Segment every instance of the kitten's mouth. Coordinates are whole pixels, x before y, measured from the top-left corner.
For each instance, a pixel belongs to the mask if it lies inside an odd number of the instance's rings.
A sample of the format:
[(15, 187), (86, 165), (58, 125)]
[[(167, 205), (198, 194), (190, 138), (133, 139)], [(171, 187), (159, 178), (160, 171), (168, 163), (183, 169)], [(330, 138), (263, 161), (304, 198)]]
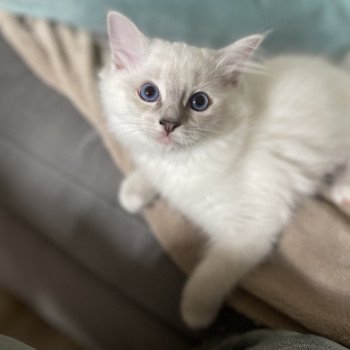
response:
[(167, 135), (166, 133), (162, 133), (157, 139), (158, 142), (162, 144), (166, 144), (167, 145), (172, 143), (173, 141), (171, 135)]

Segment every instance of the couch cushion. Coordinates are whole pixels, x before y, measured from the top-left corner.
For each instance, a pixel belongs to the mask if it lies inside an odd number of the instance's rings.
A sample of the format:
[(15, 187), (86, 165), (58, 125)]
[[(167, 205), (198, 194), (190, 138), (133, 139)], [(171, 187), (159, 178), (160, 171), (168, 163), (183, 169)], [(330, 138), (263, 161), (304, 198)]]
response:
[[(102, 349), (106, 350), (125, 349), (131, 350), (148, 349), (169, 349), (174, 350), (185, 349), (192, 343), (191, 339), (180, 332), (146, 308), (141, 305), (120, 290), (105, 282), (82, 264), (77, 263), (76, 259), (44, 237), (36, 232), (20, 219), (8, 213), (0, 207), (0, 228), (1, 236), (0, 259), (0, 285), (16, 293), (26, 303), (37, 310), (40, 314), (56, 327), (79, 343), (83, 349)], [(2, 331), (7, 333), (6, 326), (2, 325)], [(23, 328), (24, 336), (28, 330)]]

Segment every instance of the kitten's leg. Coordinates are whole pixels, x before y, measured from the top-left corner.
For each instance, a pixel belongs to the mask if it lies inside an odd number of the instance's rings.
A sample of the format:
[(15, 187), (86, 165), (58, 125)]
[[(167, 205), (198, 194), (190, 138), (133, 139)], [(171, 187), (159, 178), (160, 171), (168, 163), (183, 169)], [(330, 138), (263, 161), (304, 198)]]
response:
[(350, 214), (350, 158), (345, 164), (335, 173), (331, 184), (327, 186), (323, 189), (322, 194), (324, 197), (332, 202), (340, 208)]
[(136, 169), (124, 179), (121, 185), (119, 192), (119, 201), (123, 208), (132, 213), (138, 212), (142, 209), (148, 205), (156, 198), (157, 194), (155, 190), (150, 184), (141, 169)]
[(204, 258), (199, 264), (190, 277), (184, 289), (181, 307), (182, 316), (187, 325), (195, 329), (203, 328), (209, 325), (216, 317), (224, 301), (238, 281), (268, 255), (272, 251), (273, 243), (277, 237), (264, 237), (258, 238), (254, 235), (248, 240), (246, 239), (249, 234), (243, 233), (245, 243), (242, 242), (240, 237), (234, 236), (229, 239), (222, 242), (214, 242), (210, 245)]

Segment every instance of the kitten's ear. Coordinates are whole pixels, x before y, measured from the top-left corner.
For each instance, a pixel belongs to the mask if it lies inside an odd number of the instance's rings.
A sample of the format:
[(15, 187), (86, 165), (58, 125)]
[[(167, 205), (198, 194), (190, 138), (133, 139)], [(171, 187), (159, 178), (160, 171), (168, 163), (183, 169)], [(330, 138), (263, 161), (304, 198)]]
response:
[(225, 47), (217, 52), (218, 57), (217, 58), (219, 64), (224, 70), (224, 75), (225, 79), (228, 83), (237, 84), (240, 73), (246, 69), (248, 69), (249, 61), (254, 53), (266, 36), (266, 34), (255, 34), (250, 36), (243, 38), (237, 41), (232, 44)]
[(118, 69), (130, 69), (135, 66), (144, 58), (148, 48), (148, 39), (141, 32), (131, 20), (117, 12), (108, 12), (108, 30), (109, 42), (114, 66)]

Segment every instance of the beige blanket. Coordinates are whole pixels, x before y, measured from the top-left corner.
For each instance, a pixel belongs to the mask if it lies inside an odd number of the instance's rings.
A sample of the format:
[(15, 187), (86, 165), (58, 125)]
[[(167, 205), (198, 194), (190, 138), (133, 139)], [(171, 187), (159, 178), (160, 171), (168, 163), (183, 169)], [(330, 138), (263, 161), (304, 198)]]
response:
[[(241, 283), (241, 288), (235, 291), (227, 301), (233, 308), (264, 325), (275, 328), (285, 328), (293, 330), (305, 330), (324, 335), (346, 345), (350, 345), (350, 218), (321, 199), (310, 199), (299, 211), (285, 232), (274, 254)], [(91, 36), (82, 31), (74, 30), (69, 27), (40, 20), (28, 19), (22, 20), (4, 13), (0, 17), (0, 28), (4, 36), (34, 72), (45, 82), (69, 98), (81, 113), (98, 131), (106, 147), (119, 167), (127, 173), (131, 165), (127, 155), (113, 139), (107, 130), (105, 121), (101, 112), (96, 88), (97, 74), (104, 50), (97, 46)], [(153, 207), (145, 211), (144, 215), (159, 242), (175, 261), (184, 271), (189, 272), (196, 262), (204, 243), (195, 228), (177, 213), (170, 209), (163, 200), (159, 200)]]

